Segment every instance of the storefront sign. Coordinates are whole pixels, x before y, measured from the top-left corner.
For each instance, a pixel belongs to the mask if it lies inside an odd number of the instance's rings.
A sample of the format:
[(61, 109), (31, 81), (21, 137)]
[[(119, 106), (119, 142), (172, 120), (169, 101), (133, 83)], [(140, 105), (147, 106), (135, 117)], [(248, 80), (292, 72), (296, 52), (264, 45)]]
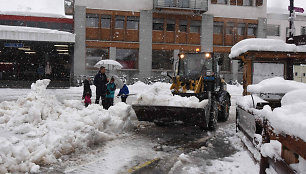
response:
[(20, 43), (6, 43), (5, 42), (4, 47), (18, 48), (23, 48), (24, 46), (24, 44)]

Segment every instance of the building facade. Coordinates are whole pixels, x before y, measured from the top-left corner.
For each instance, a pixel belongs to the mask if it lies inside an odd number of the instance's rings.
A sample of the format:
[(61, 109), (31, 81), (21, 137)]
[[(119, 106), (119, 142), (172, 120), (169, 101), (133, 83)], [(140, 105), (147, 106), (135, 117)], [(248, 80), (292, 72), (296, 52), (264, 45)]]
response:
[(214, 52), (214, 56), (224, 57), (224, 63), (221, 70), (227, 80), (238, 79), (239, 74), (238, 72), (239, 62), (232, 63), (228, 58), (231, 46), (243, 39), (258, 37), (265, 37), (266, 19), (266, 0), (177, 0), (132, 0), (127, 2), (123, 0), (118, 0), (110, 2), (106, 0), (98, 1), (93, 1), (77, 0), (75, 3), (74, 16), (75, 24), (76, 42), (74, 56), (74, 70), (76, 78), (82, 75), (94, 75), (98, 70), (93, 67), (100, 59), (111, 59), (116, 60), (122, 64), (124, 68), (117, 72), (129, 80), (136, 79), (146, 80), (145, 79), (159, 78), (161, 71), (173, 71), (179, 52), (195, 52), (198, 48), (203, 52)]

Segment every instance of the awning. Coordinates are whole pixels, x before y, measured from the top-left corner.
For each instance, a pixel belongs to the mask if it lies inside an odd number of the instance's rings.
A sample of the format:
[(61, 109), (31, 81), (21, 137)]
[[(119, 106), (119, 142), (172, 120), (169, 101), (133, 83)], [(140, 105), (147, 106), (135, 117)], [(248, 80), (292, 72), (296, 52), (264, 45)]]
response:
[(75, 42), (75, 34), (67, 32), (49, 29), (36, 28), (30, 27), (14, 26), (10, 26), (0, 25), (0, 40), (6, 40), (35, 41), (52, 42), (73, 43)]

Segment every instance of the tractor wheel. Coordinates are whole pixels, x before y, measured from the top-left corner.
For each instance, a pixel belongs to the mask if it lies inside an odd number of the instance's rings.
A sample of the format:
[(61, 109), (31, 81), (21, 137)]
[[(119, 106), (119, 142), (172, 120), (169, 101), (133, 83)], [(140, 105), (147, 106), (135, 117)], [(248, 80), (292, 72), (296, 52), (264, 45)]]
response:
[(211, 110), (209, 121), (208, 128), (209, 130), (213, 131), (217, 129), (218, 115), (218, 113), (217, 108), (214, 104)]
[(218, 120), (218, 121), (222, 122), (226, 122), (228, 120), (229, 116), (230, 105), (230, 101), (229, 97), (226, 97), (224, 102), (222, 106), (221, 107), (221, 111), (219, 111)]

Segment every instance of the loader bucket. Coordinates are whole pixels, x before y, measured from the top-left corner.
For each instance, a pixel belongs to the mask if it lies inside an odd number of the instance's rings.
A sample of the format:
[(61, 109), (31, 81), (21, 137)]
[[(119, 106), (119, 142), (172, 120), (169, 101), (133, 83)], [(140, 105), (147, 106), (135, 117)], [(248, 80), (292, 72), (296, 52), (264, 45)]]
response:
[(168, 106), (158, 106), (138, 105), (134, 105), (132, 106), (136, 113), (137, 117), (139, 121), (145, 121), (159, 123), (169, 123), (178, 121), (182, 121), (184, 124), (191, 125), (196, 125), (204, 129), (208, 128), (207, 127), (208, 121), (206, 110), (201, 108), (176, 107)]

